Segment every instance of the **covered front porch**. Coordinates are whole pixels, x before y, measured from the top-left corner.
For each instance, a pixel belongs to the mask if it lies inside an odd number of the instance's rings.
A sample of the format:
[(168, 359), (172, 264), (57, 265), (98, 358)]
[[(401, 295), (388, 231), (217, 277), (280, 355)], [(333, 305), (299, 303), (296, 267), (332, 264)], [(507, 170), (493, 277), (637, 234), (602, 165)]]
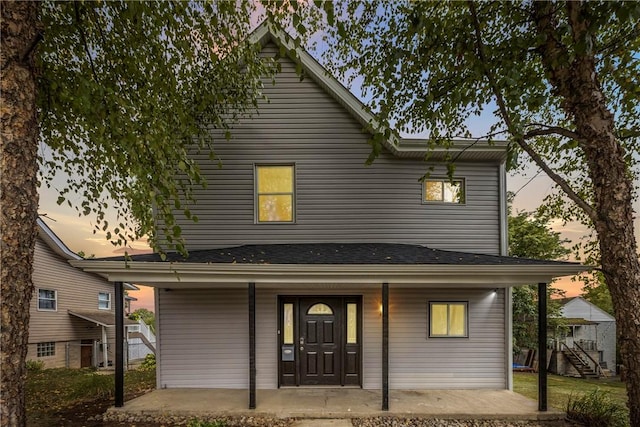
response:
[(242, 417), (257, 417), (283, 419), (314, 419), (343, 419), (381, 417), (412, 418), (431, 418), (456, 420), (477, 419), (496, 419), (508, 421), (545, 421), (550, 423), (563, 420), (564, 413), (554, 410), (539, 412), (537, 402), (507, 390), (390, 390), (389, 395), (389, 411), (383, 411), (380, 405), (382, 391), (378, 390), (367, 390), (356, 388), (282, 388), (275, 390), (257, 390), (257, 404), (255, 409), (248, 410), (246, 390), (219, 389), (159, 389), (125, 403), (123, 407), (113, 407), (106, 414), (107, 419), (145, 419), (167, 415), (189, 418)]
[[(196, 301), (210, 301), (201, 314), (224, 312), (229, 304), (212, 293), (216, 288), (233, 290), (238, 316), (211, 318), (209, 324), (218, 324), (225, 319), (234, 318), (235, 337), (243, 337), (248, 345), (234, 352), (228, 363), (246, 360), (246, 367), (236, 367), (238, 373), (225, 389), (200, 390), (176, 381), (166, 386), (159, 380), (158, 389), (143, 400), (166, 398), (166, 407), (159, 399), (152, 407), (157, 411), (176, 413), (183, 411), (179, 398), (199, 391), (203, 395), (184, 398), (184, 405), (194, 411), (199, 407), (208, 412), (241, 411), (256, 416), (276, 412), (285, 417), (341, 416), (371, 417), (391, 415), (420, 417), (477, 418), (505, 417), (515, 412), (537, 419), (547, 410), (546, 357), (546, 316), (538, 318), (540, 342), (539, 398), (537, 403), (511, 393), (510, 287), (538, 282), (539, 313), (546, 313), (546, 285), (553, 277), (578, 273), (586, 268), (578, 264), (434, 250), (420, 246), (384, 244), (326, 244), (317, 245), (284, 245), (250, 246), (192, 253), (186, 262), (174, 254), (167, 262), (159, 260), (156, 254), (140, 256), (127, 263), (122, 260), (85, 260), (76, 263), (84, 270), (100, 274), (115, 282), (117, 309), (122, 310), (122, 281), (132, 281), (157, 287), (156, 298), (174, 295), (179, 302), (173, 313), (175, 320), (191, 312)], [(343, 388), (336, 390), (322, 387), (310, 390), (301, 387), (261, 390), (289, 384), (257, 378), (257, 362), (262, 363), (261, 373), (276, 372), (277, 364), (263, 355), (277, 355), (277, 351), (264, 343), (273, 345), (278, 327), (275, 304), (280, 295), (302, 295), (301, 291), (316, 293), (324, 288), (326, 295), (349, 291), (347, 295), (365, 294), (364, 302), (380, 301), (380, 310), (366, 319), (371, 331), (367, 342), (376, 344), (363, 356), (367, 360), (376, 359), (373, 367), (362, 371), (370, 374), (368, 386), (358, 389)], [(418, 325), (409, 336), (426, 343), (426, 304), (429, 299), (469, 300), (472, 293), (476, 303), (502, 297), (502, 305), (488, 304), (476, 312), (487, 314), (487, 307), (494, 307), (493, 313), (499, 330), (497, 364), (486, 378), (497, 378), (501, 385), (491, 384), (475, 375), (476, 381), (451, 385), (445, 377), (437, 384), (429, 381), (441, 373), (435, 369), (414, 372), (425, 380), (407, 381), (406, 369), (396, 363), (399, 356), (409, 360), (405, 366), (412, 369), (425, 358), (405, 357), (417, 354), (415, 346), (393, 354), (390, 348), (400, 348), (398, 338), (407, 329), (401, 327), (390, 333), (391, 326), (399, 324), (405, 312), (405, 326)], [(122, 368), (116, 363), (116, 406), (133, 411), (134, 401), (124, 405)], [(396, 290), (404, 290), (404, 312), (397, 301), (389, 303)], [(467, 355), (468, 346), (440, 352), (440, 356), (450, 354)], [(271, 311), (256, 302), (266, 295), (271, 299)], [(205, 365), (199, 361), (184, 364), (193, 370)], [(482, 373), (483, 366), (471, 366), (471, 374)], [(261, 351), (257, 351), (258, 338), (273, 337), (262, 341)], [(465, 391), (433, 391), (442, 389), (474, 389)], [(216, 300), (222, 304), (212, 311), (211, 306)], [(423, 292), (413, 299), (411, 290)], [(293, 414), (301, 408), (307, 408), (302, 414)], [(427, 292), (442, 291), (439, 297)], [(432, 391), (416, 390), (423, 385)], [(201, 384), (217, 383), (214, 378)], [(397, 378), (405, 372), (404, 383)], [(466, 335), (461, 343), (471, 342)], [(175, 329), (173, 337), (182, 336)]]

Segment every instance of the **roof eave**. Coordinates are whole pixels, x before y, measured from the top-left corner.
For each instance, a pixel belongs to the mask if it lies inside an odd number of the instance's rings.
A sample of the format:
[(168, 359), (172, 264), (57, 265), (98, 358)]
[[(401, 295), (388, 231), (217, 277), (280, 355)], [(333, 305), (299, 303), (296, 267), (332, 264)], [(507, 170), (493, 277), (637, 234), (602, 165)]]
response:
[(37, 218), (36, 223), (37, 221), (38, 231), (39, 235), (45, 242), (55, 253), (68, 260), (79, 260), (83, 258), (81, 257), (67, 247), (62, 241), (48, 226), (41, 218)]
[(173, 287), (205, 287), (224, 284), (237, 284), (253, 282), (257, 284), (280, 284), (327, 283), (356, 284), (379, 283), (445, 286), (452, 284), (468, 286), (497, 287), (517, 286), (535, 283), (547, 283), (556, 277), (573, 275), (591, 268), (577, 264), (510, 265), (390, 264), (357, 265), (353, 264), (220, 264), (196, 263), (99, 261), (84, 260), (71, 263), (87, 272), (99, 274), (111, 281), (130, 281), (156, 287), (165, 287), (169, 284)]

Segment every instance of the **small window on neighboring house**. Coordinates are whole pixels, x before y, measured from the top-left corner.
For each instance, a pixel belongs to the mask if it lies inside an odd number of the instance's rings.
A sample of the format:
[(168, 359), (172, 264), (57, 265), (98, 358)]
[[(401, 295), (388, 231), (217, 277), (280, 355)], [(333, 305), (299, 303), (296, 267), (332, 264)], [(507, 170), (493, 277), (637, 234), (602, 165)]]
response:
[(295, 203), (294, 192), (294, 165), (256, 165), (255, 174), (256, 178), (255, 183), (255, 191), (256, 219), (258, 223), (277, 222), (294, 222), (294, 216)]
[(54, 356), (55, 354), (55, 342), (40, 342), (42, 343), (37, 343), (37, 357), (43, 357)]
[(57, 311), (57, 291), (55, 290), (42, 289), (38, 289), (38, 310), (49, 311)]
[(98, 308), (102, 310), (110, 310), (110, 300), (111, 294), (109, 293), (103, 292), (99, 292), (98, 304)]
[(438, 179), (434, 178), (425, 180), (423, 184), (423, 202), (429, 203), (436, 202), (442, 203), (461, 204), (465, 203), (464, 187), (465, 189), (464, 179), (455, 179), (451, 180), (446, 178)]
[(429, 337), (468, 337), (468, 302), (429, 302)]

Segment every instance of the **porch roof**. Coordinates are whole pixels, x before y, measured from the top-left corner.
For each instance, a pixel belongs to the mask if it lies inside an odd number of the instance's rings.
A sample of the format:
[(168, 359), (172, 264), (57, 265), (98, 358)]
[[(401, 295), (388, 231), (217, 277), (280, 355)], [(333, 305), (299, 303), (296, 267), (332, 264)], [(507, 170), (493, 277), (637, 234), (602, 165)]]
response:
[[(72, 310), (68, 310), (69, 315), (77, 317), (103, 327), (113, 327), (116, 325), (115, 318), (115, 313), (108, 311), (88, 311)], [(125, 317), (124, 325), (137, 325), (138, 323)]]
[(569, 326), (575, 326), (592, 325), (596, 325), (599, 323), (597, 322), (589, 321), (589, 320), (582, 318), (565, 318), (564, 320), (566, 325)]
[(113, 281), (131, 281), (151, 286), (166, 287), (169, 282), (175, 287), (207, 287), (217, 284), (233, 285), (253, 282), (260, 286), (274, 286), (286, 284), (323, 283), (377, 285), (382, 282), (393, 284), (428, 286), (512, 286), (548, 282), (554, 277), (577, 274), (590, 268), (577, 263), (520, 258), (440, 250), (417, 245), (378, 243), (319, 243), (315, 244), (293, 244), (247, 245), (238, 247), (191, 251), (187, 259), (176, 253), (168, 253), (164, 262), (158, 254), (133, 255), (127, 260), (123, 257), (71, 261), (71, 264), (86, 271), (100, 274)]

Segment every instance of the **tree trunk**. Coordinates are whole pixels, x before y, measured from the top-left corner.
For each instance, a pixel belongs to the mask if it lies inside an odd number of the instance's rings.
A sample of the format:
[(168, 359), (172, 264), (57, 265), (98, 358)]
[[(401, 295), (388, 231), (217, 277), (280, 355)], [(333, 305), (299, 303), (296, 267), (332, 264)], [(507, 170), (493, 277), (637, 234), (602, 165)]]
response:
[(634, 230), (632, 199), (633, 187), (628, 166), (624, 158), (625, 153), (615, 134), (614, 116), (609, 110), (597, 73), (594, 52), (581, 52), (576, 46), (587, 46), (595, 44), (591, 37), (588, 5), (582, 2), (566, 2), (566, 13), (576, 51), (575, 59), (568, 65), (561, 60), (568, 57), (565, 45), (561, 42), (556, 29), (558, 17), (554, 15), (556, 6), (552, 3), (534, 2), (536, 25), (538, 31), (547, 37), (540, 49), (542, 60), (555, 93), (563, 98), (562, 107), (575, 126), (575, 133), (580, 136), (579, 145), (585, 156), (594, 194), (593, 206), (595, 214), (590, 215), (599, 239), (602, 269), (612, 297), (617, 325), (617, 335), (622, 362), (625, 370), (631, 422), (631, 426), (640, 426), (640, 262), (638, 258)]
[(26, 358), (28, 346), (29, 307), (33, 291), (32, 270), (36, 233), (36, 223), (38, 203), (37, 154), (36, 85), (33, 56), (33, 49), (38, 40), (37, 17), (38, 3), (1, 1), (1, 100), (0, 113), (2, 125), (0, 193), (1, 212), (0, 216), (1, 256), (0, 276), (2, 297), (1, 305), (0, 414), (0, 424), (4, 426), (26, 426), (25, 401)]

